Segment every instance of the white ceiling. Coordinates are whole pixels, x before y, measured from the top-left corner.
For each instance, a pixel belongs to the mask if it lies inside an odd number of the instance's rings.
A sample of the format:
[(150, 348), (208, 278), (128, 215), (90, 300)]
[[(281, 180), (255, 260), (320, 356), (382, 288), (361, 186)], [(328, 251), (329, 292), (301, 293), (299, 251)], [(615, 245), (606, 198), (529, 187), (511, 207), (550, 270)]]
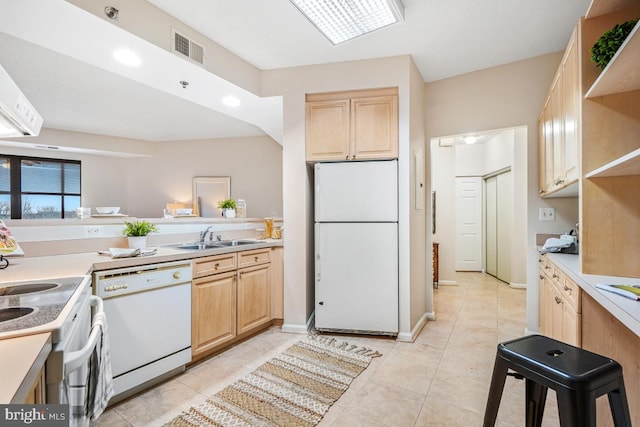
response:
[[(591, 0), (403, 0), (406, 21), (334, 47), (288, 0), (148, 0), (204, 34), (260, 69), (269, 69), (407, 54), (411, 54), (424, 79), (428, 82), (564, 49), (574, 25), (587, 9)], [(258, 118), (260, 108), (244, 115), (237, 113), (228, 114), (195, 98), (186, 98), (174, 90), (159, 89), (160, 84), (149, 84), (144, 77), (124, 75), (67, 52), (69, 41), (57, 48), (51, 40), (60, 31), (46, 21), (57, 14), (47, 11), (40, 0), (0, 0), (5, 18), (0, 17), (0, 62), (43, 116), (47, 127), (149, 140), (167, 140), (264, 134), (277, 135), (282, 129), (266, 129), (265, 122), (274, 118)], [(79, 15), (71, 12), (62, 0), (48, 0), (46, 4), (68, 13), (74, 37), (84, 30), (82, 38), (93, 39), (96, 45), (101, 33), (112, 31), (103, 25), (114, 26), (87, 13), (82, 14), (83, 27), (78, 24)], [(263, 100), (253, 99), (255, 105)], [(6, 30), (10, 25), (15, 31)]]

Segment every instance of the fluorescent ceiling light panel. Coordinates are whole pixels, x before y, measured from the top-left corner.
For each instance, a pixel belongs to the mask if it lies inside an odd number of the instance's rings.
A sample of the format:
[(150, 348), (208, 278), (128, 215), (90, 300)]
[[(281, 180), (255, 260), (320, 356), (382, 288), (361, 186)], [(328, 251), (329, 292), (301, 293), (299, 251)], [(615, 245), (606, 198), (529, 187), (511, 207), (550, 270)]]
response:
[(401, 0), (290, 0), (307, 18), (314, 25), (335, 45), (403, 20), (404, 9)]

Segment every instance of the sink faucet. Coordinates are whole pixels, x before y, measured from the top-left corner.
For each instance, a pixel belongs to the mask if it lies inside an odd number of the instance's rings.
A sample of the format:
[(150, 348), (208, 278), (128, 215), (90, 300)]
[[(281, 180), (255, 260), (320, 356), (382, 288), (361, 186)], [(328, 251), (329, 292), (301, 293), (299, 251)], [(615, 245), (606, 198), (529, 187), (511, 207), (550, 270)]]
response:
[(213, 226), (209, 226), (206, 230), (200, 232), (200, 243), (204, 243), (207, 233), (209, 233), (213, 228)]

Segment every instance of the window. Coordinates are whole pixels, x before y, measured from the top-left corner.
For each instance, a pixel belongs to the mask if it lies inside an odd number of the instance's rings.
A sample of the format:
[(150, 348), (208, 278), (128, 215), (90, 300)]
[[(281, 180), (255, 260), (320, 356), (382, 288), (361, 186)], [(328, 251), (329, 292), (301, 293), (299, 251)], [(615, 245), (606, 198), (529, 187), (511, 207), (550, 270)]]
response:
[(75, 209), (80, 206), (81, 194), (80, 168), (81, 164), (79, 161), (18, 156), (0, 155), (0, 219), (36, 219), (59, 218), (76, 218)]

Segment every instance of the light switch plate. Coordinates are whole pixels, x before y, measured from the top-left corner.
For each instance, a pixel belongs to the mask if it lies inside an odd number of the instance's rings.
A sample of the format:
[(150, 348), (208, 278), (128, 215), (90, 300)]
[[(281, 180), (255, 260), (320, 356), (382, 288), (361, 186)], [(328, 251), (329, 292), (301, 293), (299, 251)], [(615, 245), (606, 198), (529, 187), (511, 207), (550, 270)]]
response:
[(555, 208), (540, 208), (539, 211), (539, 221), (555, 221)]

